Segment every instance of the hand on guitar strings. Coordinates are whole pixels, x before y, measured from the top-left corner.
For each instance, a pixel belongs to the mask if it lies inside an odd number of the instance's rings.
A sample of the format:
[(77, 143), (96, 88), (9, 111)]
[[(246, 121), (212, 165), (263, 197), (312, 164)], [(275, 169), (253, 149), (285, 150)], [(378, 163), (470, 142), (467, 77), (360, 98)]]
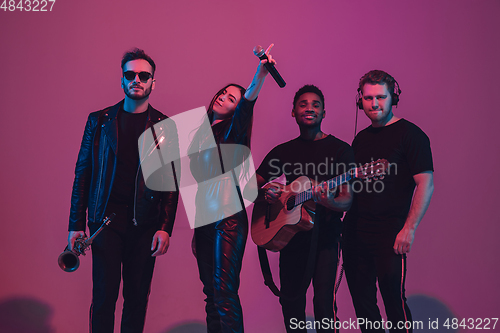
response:
[(277, 187), (270, 187), (265, 193), (264, 197), (265, 197), (266, 202), (267, 202), (270, 204), (274, 204), (280, 197), (282, 192), (281, 188)]

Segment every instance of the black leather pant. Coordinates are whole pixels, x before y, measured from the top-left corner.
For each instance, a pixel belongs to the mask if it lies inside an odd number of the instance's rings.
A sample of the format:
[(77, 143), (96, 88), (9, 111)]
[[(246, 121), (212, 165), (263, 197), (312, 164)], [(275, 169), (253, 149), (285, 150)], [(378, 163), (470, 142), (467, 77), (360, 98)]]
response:
[(243, 321), (242, 310), (238, 294), (241, 267), (248, 230), (248, 218), (245, 210), (220, 221), (195, 229), (195, 248), (200, 278), (204, 286), (203, 291), (206, 296), (207, 332), (211, 333), (222, 332), (243, 332)]

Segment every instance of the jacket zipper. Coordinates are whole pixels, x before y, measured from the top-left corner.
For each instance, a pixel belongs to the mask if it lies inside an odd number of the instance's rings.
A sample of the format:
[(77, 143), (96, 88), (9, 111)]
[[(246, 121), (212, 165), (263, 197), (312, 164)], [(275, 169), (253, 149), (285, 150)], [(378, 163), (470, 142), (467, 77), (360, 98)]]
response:
[[(103, 168), (104, 160), (104, 156), (102, 156), (101, 159), (101, 164), (99, 178), (98, 188), (97, 197), (95, 198), (99, 198), (100, 191), (101, 187), (102, 179)], [(97, 203), (98, 200), (95, 200), (96, 202), (94, 214), (94, 223), (99, 220), (96, 219), (97, 208), (98, 204)], [(103, 138), (104, 140), (102, 148), (103, 147), (104, 147), (106, 141), (106, 137), (104, 134)]]
[[(139, 163), (136, 174), (134, 188), (134, 200), (133, 215), (133, 219), (132, 219), (134, 226), (138, 226), (138, 223), (136, 219), (136, 213), (137, 193), (137, 188), (138, 178), (140, 170), (141, 161), (139, 157)], [(145, 131), (150, 128), (155, 124), (152, 124), (149, 128), (148, 126), (150, 119), (151, 115), (149, 113), (145, 126), (144, 131)], [(144, 141), (145, 135), (142, 140), (141, 146), (141, 150), (145, 149), (144, 148)]]
[(138, 226), (138, 224), (136, 218), (136, 210), (137, 192), (137, 184), (140, 167), (140, 164), (137, 170), (135, 179), (134, 194), (134, 200), (133, 219), (132, 219), (134, 226)]

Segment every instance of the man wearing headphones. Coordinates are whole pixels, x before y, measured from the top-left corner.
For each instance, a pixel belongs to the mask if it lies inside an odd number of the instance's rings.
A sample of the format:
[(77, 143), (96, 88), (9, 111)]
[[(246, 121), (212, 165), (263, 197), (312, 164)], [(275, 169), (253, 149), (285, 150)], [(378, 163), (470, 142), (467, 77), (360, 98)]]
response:
[[(433, 191), (433, 165), (429, 139), (423, 131), (411, 122), (397, 117), (393, 114), (392, 107), (397, 105), (401, 91), (395, 79), (384, 71), (372, 70), (360, 79), (358, 90), (358, 108), (363, 110), (372, 124), (357, 135), (352, 143), (356, 164), (361, 165), (379, 159), (386, 159), (390, 163), (384, 179), (370, 182), (358, 180), (352, 183), (352, 188), (355, 193), (353, 204), (344, 220), (343, 243), (343, 258), (346, 277), (356, 313), (362, 332), (384, 332), (386, 328), (393, 332), (412, 332), (411, 324), (412, 318), (405, 298), (406, 256), (410, 251), (414, 238), (415, 232), (429, 205)], [(383, 299), (388, 321), (383, 323), (377, 303), (377, 281)]]

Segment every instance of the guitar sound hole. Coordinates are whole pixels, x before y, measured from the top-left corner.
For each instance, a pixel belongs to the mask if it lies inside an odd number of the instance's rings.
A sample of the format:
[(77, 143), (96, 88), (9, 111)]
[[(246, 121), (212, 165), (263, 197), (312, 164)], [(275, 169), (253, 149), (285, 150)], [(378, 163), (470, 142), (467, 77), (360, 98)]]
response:
[(287, 210), (292, 210), (295, 206), (295, 196), (291, 196), (290, 199), (289, 197), (286, 203)]

